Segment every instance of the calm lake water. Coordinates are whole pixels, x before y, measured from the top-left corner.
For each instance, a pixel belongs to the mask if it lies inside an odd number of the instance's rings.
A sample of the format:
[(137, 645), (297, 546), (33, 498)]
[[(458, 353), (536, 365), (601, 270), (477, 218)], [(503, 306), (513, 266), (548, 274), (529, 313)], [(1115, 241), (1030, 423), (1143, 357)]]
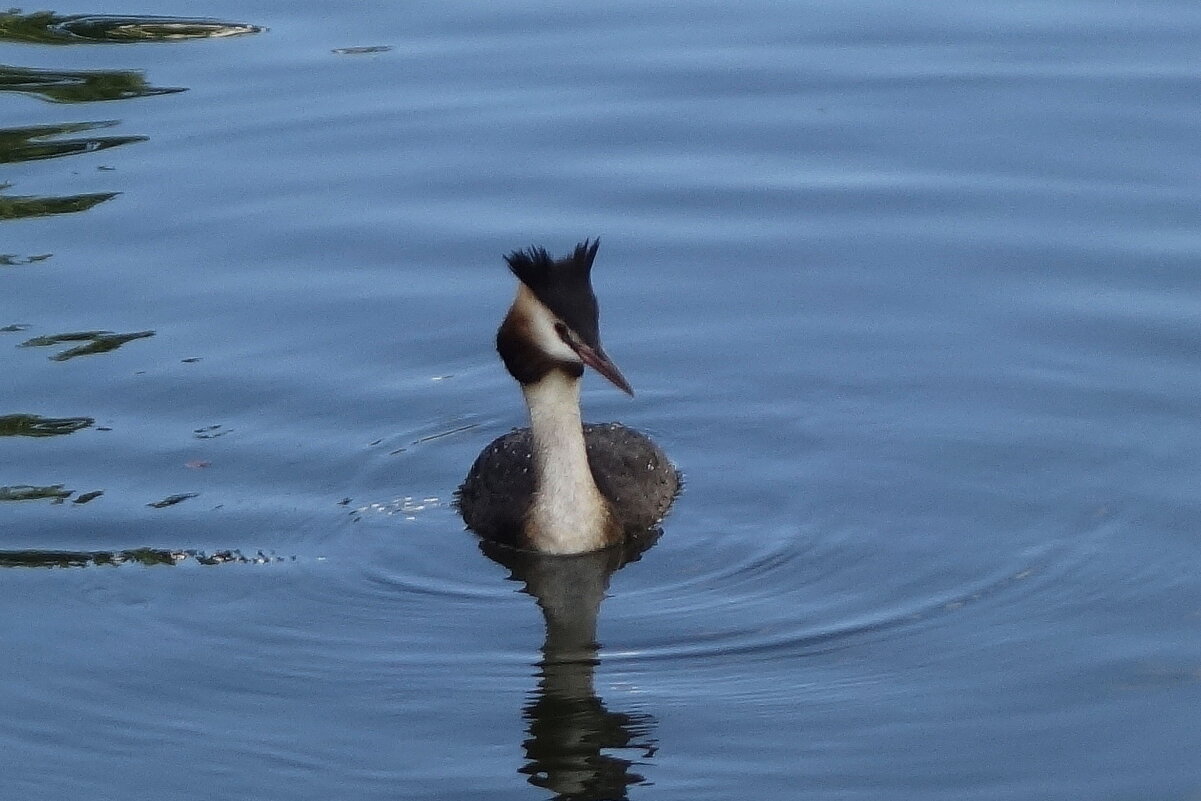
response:
[[(1180, 1), (611, 3), (599, 8), (536, 3), (162, 3), (0, 15), (0, 561), (1, 799), (910, 799), (1201, 799), (1201, 408), (1201, 5)], [(451, 508), (452, 492), (480, 448), (524, 419), (520, 395), (492, 352), (492, 336), (514, 290), (501, 254), (534, 243), (562, 253), (590, 235), (603, 238), (595, 274), (606, 347), (639, 392), (632, 401), (592, 374), (584, 385), (585, 418), (622, 421), (651, 433), (686, 473), (687, 486), (656, 545), (623, 567), (620, 555), (525, 561), (483, 553)], [(238, 26), (69, 16), (202, 13)]]

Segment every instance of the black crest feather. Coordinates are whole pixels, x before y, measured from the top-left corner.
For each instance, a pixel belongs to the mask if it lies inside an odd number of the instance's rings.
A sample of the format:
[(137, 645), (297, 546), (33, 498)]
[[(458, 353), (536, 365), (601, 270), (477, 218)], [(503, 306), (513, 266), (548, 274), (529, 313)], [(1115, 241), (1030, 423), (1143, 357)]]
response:
[(572, 255), (558, 259), (553, 258), (544, 247), (532, 247), (522, 250), (512, 251), (505, 259), (514, 275), (533, 290), (546, 285), (571, 279), (588, 283), (592, 266), (599, 246), (599, 238), (585, 240), (577, 245)]
[(512, 252), (504, 258), (514, 275), (548, 308), (579, 335), (584, 342), (594, 347), (599, 344), (598, 305), (591, 285), (590, 274), (599, 245), (599, 237), (580, 242), (571, 255), (555, 259), (542, 247), (533, 247)]

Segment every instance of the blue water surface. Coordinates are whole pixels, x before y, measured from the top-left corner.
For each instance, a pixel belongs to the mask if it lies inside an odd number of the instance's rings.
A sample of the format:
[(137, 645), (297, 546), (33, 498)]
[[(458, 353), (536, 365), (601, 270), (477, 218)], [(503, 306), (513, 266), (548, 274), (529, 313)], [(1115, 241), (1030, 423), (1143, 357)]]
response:
[[(194, 4), (161, 0), (151, 7), (62, 8), (46, 21), (10, 11), (0, 45), (0, 347), (0, 469), (0, 684), (9, 710), (0, 723), (0, 799), (872, 799), (1201, 799), (1200, 361), (1201, 7), (1189, 2), (779, 2), (571, 5), (537, 2)], [(451, 494), (480, 447), (524, 420), (520, 394), (491, 349), (514, 286), (500, 256), (531, 244), (562, 253), (592, 235), (603, 239), (594, 275), (605, 346), (639, 393), (632, 401), (594, 375), (585, 378), (585, 418), (624, 421), (651, 434), (683, 469), (687, 486), (656, 545), (636, 559), (492, 560), (462, 528)], [(200, 15), (244, 27), (187, 32), (158, 20), (71, 20), (72, 15)], [(141, 335), (100, 353), (106, 336), (56, 341), (86, 331)]]

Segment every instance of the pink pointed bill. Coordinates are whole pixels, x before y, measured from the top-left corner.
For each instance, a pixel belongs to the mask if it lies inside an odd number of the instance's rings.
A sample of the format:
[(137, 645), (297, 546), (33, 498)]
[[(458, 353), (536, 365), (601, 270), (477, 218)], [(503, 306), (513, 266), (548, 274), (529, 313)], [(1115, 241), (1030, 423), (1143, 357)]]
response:
[(594, 349), (581, 343), (575, 350), (583, 362), (591, 367), (628, 395), (633, 396), (635, 392), (616, 366), (599, 346)]

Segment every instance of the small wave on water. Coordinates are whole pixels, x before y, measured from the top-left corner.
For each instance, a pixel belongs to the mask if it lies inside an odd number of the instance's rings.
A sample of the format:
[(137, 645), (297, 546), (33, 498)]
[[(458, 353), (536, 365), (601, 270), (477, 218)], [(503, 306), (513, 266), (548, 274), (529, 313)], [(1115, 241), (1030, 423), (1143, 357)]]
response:
[(774, 660), (813, 656), (911, 635), (931, 628), (970, 629), (998, 621), (1020, 621), (1034, 611), (1077, 604), (1069, 577), (1090, 569), (1093, 554), (1114, 528), (1107, 519), (1081, 530), (1071, 531), (964, 566), (922, 543), (923, 533), (882, 535), (850, 530), (801, 531), (760, 542), (744, 537), (713, 538), (694, 554), (681, 549), (680, 532), (669, 530), (660, 549), (627, 576), (618, 576), (602, 616), (619, 635), (609, 639), (602, 655), (617, 664), (670, 663), (718, 666), (731, 657)]

